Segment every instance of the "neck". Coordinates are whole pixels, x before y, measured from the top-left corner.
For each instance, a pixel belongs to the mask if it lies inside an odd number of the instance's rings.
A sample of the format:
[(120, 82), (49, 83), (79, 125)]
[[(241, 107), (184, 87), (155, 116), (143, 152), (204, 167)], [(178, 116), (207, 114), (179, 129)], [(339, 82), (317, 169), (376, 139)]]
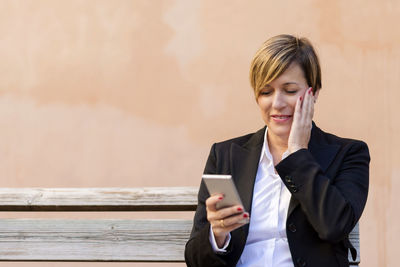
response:
[(275, 165), (280, 162), (281, 159), (283, 154), (288, 148), (288, 137), (282, 137), (273, 135), (269, 132), (268, 131), (267, 136), (269, 149), (271, 153), (272, 157), (273, 155), (274, 165)]

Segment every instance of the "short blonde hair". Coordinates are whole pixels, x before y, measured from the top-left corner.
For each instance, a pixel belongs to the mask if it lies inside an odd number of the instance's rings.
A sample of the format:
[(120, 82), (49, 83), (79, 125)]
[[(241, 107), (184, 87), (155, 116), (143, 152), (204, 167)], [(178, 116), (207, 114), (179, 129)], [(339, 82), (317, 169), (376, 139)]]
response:
[(305, 38), (298, 38), (291, 35), (281, 34), (268, 39), (256, 53), (252, 61), (250, 69), (250, 82), (255, 94), (256, 99), (257, 99), (261, 91), (265, 86), (283, 73), (289, 66), (293, 62), (298, 63), (304, 73), (308, 86), (312, 86), (314, 93), (321, 88), (321, 70), (318, 57), (310, 41)]

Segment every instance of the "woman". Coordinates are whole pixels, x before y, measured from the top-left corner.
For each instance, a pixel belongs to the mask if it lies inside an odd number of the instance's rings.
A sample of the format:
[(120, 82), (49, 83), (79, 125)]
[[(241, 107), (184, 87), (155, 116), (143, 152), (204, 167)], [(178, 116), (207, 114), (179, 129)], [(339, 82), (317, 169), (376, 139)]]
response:
[[(278, 35), (266, 41), (256, 54), (251, 64), (250, 79), (258, 106), (266, 126), (255, 133), (214, 144), (207, 161), (204, 173), (211, 174), (231, 174), (242, 200), (243, 206), (235, 206), (216, 210), (216, 203), (224, 198), (222, 194), (210, 196), (204, 184), (201, 184), (198, 196), (198, 203), (191, 236), (186, 245), (185, 256), (187, 267), (207, 267), (218, 266), (329, 267), (348, 266), (348, 249), (352, 247), (348, 239), (348, 235), (360, 218), (367, 199), (369, 174), (369, 152), (366, 144), (361, 141), (342, 138), (323, 132), (312, 121), (315, 103), (318, 97), (321, 86), (321, 73), (318, 58), (312, 46), (307, 39), (286, 35)], [(243, 224), (243, 218), (250, 218), (250, 224)]]

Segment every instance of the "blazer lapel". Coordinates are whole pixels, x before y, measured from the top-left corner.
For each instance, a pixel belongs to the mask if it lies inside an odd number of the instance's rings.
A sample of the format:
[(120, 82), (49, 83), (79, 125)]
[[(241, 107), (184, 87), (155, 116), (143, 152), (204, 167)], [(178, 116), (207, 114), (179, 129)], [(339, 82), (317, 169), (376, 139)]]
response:
[(311, 131), (311, 136), (308, 147), (309, 151), (320, 166), (322, 171), (324, 174), (332, 162), (339, 150), (340, 146), (336, 144), (330, 144), (326, 142), (325, 136), (326, 134), (317, 127), (313, 121), (312, 133)]
[[(320, 166), (323, 173), (325, 173), (335, 157), (339, 150), (340, 146), (335, 144), (331, 144), (327, 143), (324, 137), (325, 133), (316, 126), (314, 122), (313, 122), (310, 140), (308, 146), (310, 152), (316, 161)], [(292, 197), (289, 204), (288, 213), (288, 217), (293, 211), (299, 204), (298, 200)]]
[(231, 154), (231, 168), (233, 180), (234, 180), (244, 207), (244, 209), (250, 213), (251, 209), (252, 198), (255, 179), (258, 167), (259, 160), (261, 153), (265, 130), (265, 126), (264, 128), (258, 131), (251, 137), (247, 143), (242, 146), (233, 143), (231, 146), (230, 156)]
[[(235, 183), (244, 208), (250, 215), (255, 179), (258, 167), (259, 159), (261, 153), (265, 129), (265, 127), (253, 135), (244, 146), (233, 143), (231, 146), (230, 151), (230, 164), (232, 177)], [(249, 224), (232, 231), (232, 242), (238, 248), (237, 253), (237, 259), (239, 259), (247, 239), (249, 228)]]

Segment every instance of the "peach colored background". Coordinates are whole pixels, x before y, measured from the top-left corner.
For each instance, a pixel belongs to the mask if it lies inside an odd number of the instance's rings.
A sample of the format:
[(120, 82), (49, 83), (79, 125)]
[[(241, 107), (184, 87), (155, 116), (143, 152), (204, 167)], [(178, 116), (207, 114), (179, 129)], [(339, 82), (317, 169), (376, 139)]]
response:
[[(264, 40), (279, 33), (289, 33), (309, 37), (319, 51), (323, 70), (323, 86), (317, 106), (315, 120), (321, 128), (339, 135), (365, 140), (369, 145), (372, 158), (370, 192), (368, 203), (361, 222), (362, 267), (396, 267), (400, 233), (399, 194), (394, 191), (400, 187), (400, 121), (398, 117), (400, 94), (400, 33), (398, 25), (400, 2), (396, 0), (273, 1), (125, 0), (0, 0), (0, 187), (84, 187), (197, 186), (210, 146), (214, 142), (254, 131), (263, 126), (248, 81), (248, 69), (252, 56)], [(185, 264), (61, 263), (0, 263), (0, 266), (181, 266)], [(16, 214), (1, 214), (12, 218)]]

